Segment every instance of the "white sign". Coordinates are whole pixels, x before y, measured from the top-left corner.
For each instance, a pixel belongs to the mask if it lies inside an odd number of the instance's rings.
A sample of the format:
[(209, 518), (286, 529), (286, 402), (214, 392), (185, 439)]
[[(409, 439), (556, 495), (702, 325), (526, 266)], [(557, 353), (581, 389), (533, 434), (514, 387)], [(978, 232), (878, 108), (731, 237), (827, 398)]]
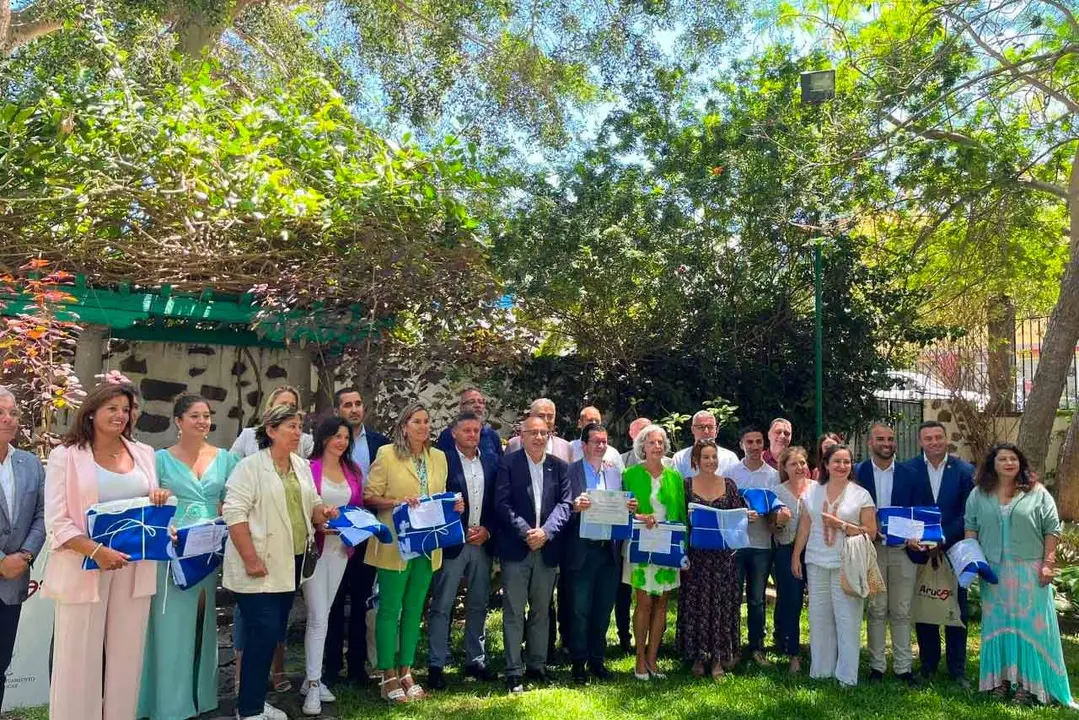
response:
[(49, 657), (54, 621), (54, 600), (44, 597), (41, 591), (48, 553), (46, 549), (36, 559), (31, 574), (29, 597), (22, 607), (12, 660), (5, 678), (5, 692), (2, 711), (6, 712), (19, 708), (47, 705), (49, 701)]
[(894, 516), (888, 519), (888, 534), (895, 537), (907, 540), (920, 541), (924, 537), (925, 523), (921, 521), (902, 516)]

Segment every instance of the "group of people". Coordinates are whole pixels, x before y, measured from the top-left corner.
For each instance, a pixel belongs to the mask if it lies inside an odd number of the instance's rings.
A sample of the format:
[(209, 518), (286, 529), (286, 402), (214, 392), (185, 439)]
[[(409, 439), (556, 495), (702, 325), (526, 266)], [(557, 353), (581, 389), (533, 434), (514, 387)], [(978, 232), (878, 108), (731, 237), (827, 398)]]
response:
[[(464, 674), (484, 681), (496, 678), (484, 639), (495, 560), (501, 571), (505, 684), (511, 694), (548, 681), (558, 638), (569, 655), (575, 684), (607, 679), (607, 633), (613, 613), (624, 650), (635, 642), (635, 677), (642, 682), (664, 679), (658, 660), (671, 593), (680, 587), (675, 644), (694, 674), (719, 679), (743, 659), (767, 666), (765, 589), (770, 576), (776, 587), (772, 639), (794, 674), (801, 671), (800, 619), (808, 597), (810, 677), (857, 685), (863, 614), (867, 615), (871, 681), (884, 677), (888, 629), (895, 677), (914, 686), (911, 610), (919, 564), (945, 562), (944, 551), (963, 538), (977, 538), (1000, 583), (983, 585), (980, 689), (1018, 702), (1071, 703), (1051, 588), (1061, 527), (1053, 500), (1015, 445), (995, 445), (978, 470), (950, 453), (942, 425), (927, 421), (918, 429), (922, 454), (899, 464), (893, 428), (878, 422), (868, 432), (868, 458), (859, 464), (837, 435), (821, 437), (813, 466), (786, 419), (739, 431), (741, 457), (717, 444), (717, 418), (706, 410), (692, 417), (693, 444), (672, 454), (667, 432), (644, 417), (630, 424), (631, 450), (618, 454), (596, 407), (583, 408), (572, 443), (555, 435), (556, 404), (541, 397), (506, 447), (485, 420), (485, 395), (474, 386), (461, 392), (458, 416), (432, 441), (431, 415), (420, 403), (404, 408), (387, 438), (366, 425), (363, 398), (353, 387), (335, 393), (335, 411), (305, 433), (298, 391), (280, 386), (268, 396), (259, 424), (242, 432), (230, 451), (208, 443), (214, 410), (206, 399), (185, 393), (174, 402), (177, 442), (156, 452), (131, 437), (139, 395), (128, 382), (105, 382), (89, 392), (44, 470), (35, 455), (13, 448), (20, 416), (12, 394), (0, 387), (0, 664), (8, 666), (31, 564), (50, 540), (43, 592), (57, 601), (49, 717), (55, 720), (168, 720), (194, 717), (217, 706), (216, 573), (186, 591), (174, 586), (166, 563), (140, 562), (89, 538), (85, 512), (99, 502), (147, 497), (153, 505), (176, 501), (175, 529), (221, 517), (229, 528), (220, 581), (234, 596), (239, 718), (279, 719), (287, 716), (267, 702), (267, 688), (290, 690), (283, 663), (287, 624), (297, 590), (305, 599), (303, 713), (314, 716), (335, 698), (326, 681), (367, 682), (367, 604), (376, 593), (375, 646), (381, 696), (393, 704), (420, 700), (448, 685), (451, 612), (465, 582)], [(733, 550), (687, 549), (688, 568), (630, 562), (627, 543), (611, 540), (585, 516), (596, 490), (622, 490), (628, 516), (645, 526), (689, 520), (691, 502), (725, 510), (748, 507), (741, 490), (771, 489), (781, 502), (765, 516), (748, 510), (748, 546)], [(465, 544), (406, 559), (397, 546), (392, 509), (442, 492), (455, 493)], [(877, 524), (877, 507), (938, 506), (945, 538), (942, 546), (886, 547)], [(866, 601), (845, 591), (841, 577), (845, 544), (873, 543), (885, 588)], [(395, 534), (392, 542), (371, 539), (351, 548), (327, 525), (346, 504), (368, 508)], [(944, 628), (945, 666), (952, 679), (966, 688), (966, 592), (957, 592), (963, 625)], [(941, 628), (916, 622), (921, 679), (933, 678), (941, 662)], [(424, 612), (428, 608), (427, 691), (412, 676)], [(748, 646), (741, 648), (740, 606), (747, 603)], [(101, 570), (83, 570), (86, 557)]]

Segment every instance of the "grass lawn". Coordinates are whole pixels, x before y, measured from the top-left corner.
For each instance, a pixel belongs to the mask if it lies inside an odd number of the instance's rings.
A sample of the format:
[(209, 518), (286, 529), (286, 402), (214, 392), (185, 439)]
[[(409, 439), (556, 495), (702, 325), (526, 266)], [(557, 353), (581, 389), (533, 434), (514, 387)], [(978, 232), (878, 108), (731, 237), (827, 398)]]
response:
[[(556, 685), (530, 690), (518, 698), (506, 695), (502, 682), (480, 683), (463, 679), (453, 667), (446, 672), (450, 687), (425, 701), (391, 708), (372, 690), (339, 689), (337, 703), (324, 705), (325, 717), (351, 720), (384, 717), (448, 719), (525, 718), (532, 720), (565, 720), (583, 718), (756, 718), (771, 720), (797, 720), (819, 718), (849, 718), (861, 720), (944, 718), (951, 720), (994, 718), (1079, 718), (1076, 712), (1060, 708), (1022, 708), (993, 702), (977, 693), (960, 691), (943, 676), (931, 687), (909, 690), (889, 677), (881, 685), (867, 683), (867, 659), (863, 649), (862, 683), (854, 690), (843, 690), (834, 682), (808, 680), (808, 658), (803, 658), (803, 675), (793, 678), (787, 674), (785, 659), (768, 669), (743, 666), (720, 682), (695, 678), (670, 651), (661, 654), (660, 666), (669, 675), (666, 681), (639, 682), (632, 677), (633, 659), (617, 652), (612, 623), (610, 668), (617, 674), (615, 680), (582, 688), (571, 685), (568, 667), (558, 667)], [(501, 613), (494, 610), (488, 620), (488, 639), (496, 669), (502, 667)], [(1079, 677), (1079, 636), (1065, 636), (1064, 649), (1070, 677)], [(971, 624), (968, 677), (977, 685), (978, 627)], [(290, 637), (290, 670), (302, 672), (302, 637)], [(4, 716), (24, 720), (48, 720), (45, 707)], [(299, 719), (299, 695), (273, 700)], [(674, 616), (671, 612), (665, 647), (673, 646)], [(461, 647), (462, 624), (454, 626), (454, 647)], [(417, 680), (424, 682), (425, 662), (417, 665)], [(419, 658), (426, 659), (426, 648), (421, 646)]]

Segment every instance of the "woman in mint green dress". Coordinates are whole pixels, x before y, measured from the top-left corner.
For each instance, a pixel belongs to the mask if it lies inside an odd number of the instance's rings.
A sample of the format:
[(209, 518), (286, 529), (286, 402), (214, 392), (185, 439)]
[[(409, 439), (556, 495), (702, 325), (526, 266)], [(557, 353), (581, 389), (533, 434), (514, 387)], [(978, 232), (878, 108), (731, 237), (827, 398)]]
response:
[[(138, 717), (153, 720), (188, 720), (218, 707), (218, 651), (216, 627), (215, 596), (218, 576), (215, 572), (191, 589), (181, 590), (171, 580), (168, 563), (159, 563), (157, 591), (152, 600), (141, 684)], [(174, 404), (174, 418), (178, 431), (178, 443), (156, 453), (156, 468), (161, 486), (170, 490), (179, 502), (173, 525), (180, 528), (219, 517), (225, 490), (225, 482), (239, 460), (227, 451), (210, 445), (206, 439), (213, 422), (208, 401), (196, 395), (184, 394)]]
[(982, 580), (982, 615), (979, 689), (1003, 701), (1014, 690), (1013, 701), (1019, 704), (1056, 702), (1071, 707), (1072, 701), (1054, 601), (1052, 579), (1055, 572), (1055, 554), (1061, 531), (1057, 508), (1049, 492), (1031, 476), (1025, 455), (1012, 443), (1002, 443), (992, 447), (977, 476), (977, 486), (968, 499), (965, 511), (966, 537), (977, 539), (999, 582), (993, 585)]

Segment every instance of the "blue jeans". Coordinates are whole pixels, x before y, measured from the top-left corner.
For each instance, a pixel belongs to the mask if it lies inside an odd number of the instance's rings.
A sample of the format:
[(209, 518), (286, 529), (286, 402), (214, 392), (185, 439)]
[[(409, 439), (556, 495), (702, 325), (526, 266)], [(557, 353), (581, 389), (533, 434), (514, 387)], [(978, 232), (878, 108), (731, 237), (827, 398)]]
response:
[(743, 586), (745, 587), (748, 621), (748, 651), (751, 653), (763, 650), (765, 631), (765, 594), (767, 579), (772, 565), (773, 551), (769, 549), (742, 548), (736, 551), (736, 561), (740, 594)]
[[(240, 718), (258, 716), (263, 712), (266, 696), (267, 679), (272, 665), (274, 652), (282, 635), (282, 628), (286, 626), (295, 595), (293, 591), (273, 593), (235, 593), (236, 604), (243, 616), (243, 654), (240, 672), (240, 684), (237, 711)], [(301, 556), (296, 556), (296, 586), (298, 586)]]
[[(774, 615), (774, 629), (777, 651), (790, 657), (798, 656), (800, 652), (800, 619), (804, 605), (806, 584), (804, 579), (798, 579), (791, 573), (791, 561), (793, 554), (793, 543), (786, 545), (778, 545), (775, 553), (774, 568), (777, 597)], [(801, 557), (803, 568), (806, 566), (804, 550)]]

